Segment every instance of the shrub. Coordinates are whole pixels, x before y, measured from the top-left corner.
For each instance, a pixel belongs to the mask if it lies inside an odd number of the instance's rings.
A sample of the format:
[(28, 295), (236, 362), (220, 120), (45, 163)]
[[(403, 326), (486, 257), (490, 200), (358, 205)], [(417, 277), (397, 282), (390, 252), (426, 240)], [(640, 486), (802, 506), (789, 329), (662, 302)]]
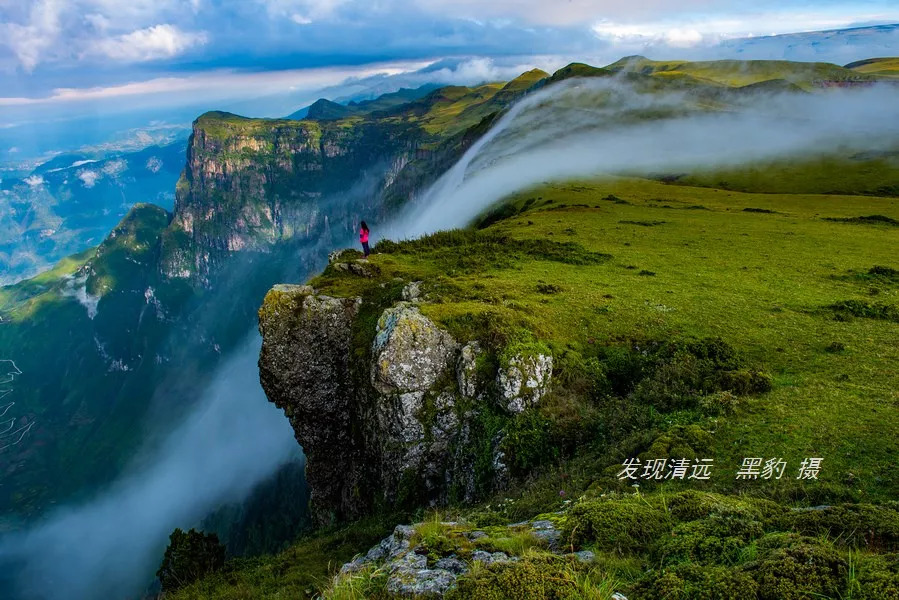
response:
[(718, 386), (723, 390), (727, 390), (739, 395), (743, 395), (764, 393), (770, 391), (773, 387), (773, 379), (769, 374), (761, 372), (744, 369), (725, 371), (718, 374)]
[(726, 564), (736, 562), (742, 550), (748, 542), (763, 535), (763, 529), (761, 523), (746, 516), (714, 514), (704, 519), (682, 523), (676, 526), (670, 534), (661, 538), (655, 550), (656, 555), (663, 563), (672, 564), (686, 562)]
[(899, 281), (899, 270), (888, 267), (875, 265), (868, 270), (868, 274), (874, 277), (882, 278), (891, 281)]
[(882, 303), (870, 303), (859, 300), (846, 300), (830, 305), (829, 308), (834, 311), (837, 317), (845, 317), (849, 315), (862, 318), (866, 318), (899, 322), (899, 307)]
[(858, 578), (859, 600), (899, 600), (899, 553), (879, 556), (869, 556), (860, 564)]
[(815, 597), (837, 598), (845, 588), (848, 572), (848, 566), (844, 558), (831, 547), (814, 539), (788, 535), (772, 535), (759, 541), (760, 559), (744, 566), (744, 570), (754, 578), (759, 587), (758, 600), (804, 600)]
[(749, 518), (762, 523), (764, 528), (778, 527), (789, 510), (779, 504), (769, 500), (757, 498), (740, 498), (732, 496), (689, 490), (675, 494), (667, 500), (667, 505), (670, 513), (679, 520), (688, 521), (706, 518), (713, 515), (722, 515), (732, 518)]
[(514, 418), (507, 427), (502, 446), (508, 455), (510, 465), (515, 473), (525, 473), (547, 460), (559, 459), (559, 450), (552, 422), (535, 409), (525, 411)]
[(738, 397), (731, 392), (727, 391), (720, 391), (699, 398), (698, 404), (703, 413), (709, 416), (716, 416), (732, 414), (739, 401)]
[(659, 535), (668, 530), (668, 525), (666, 516), (662, 509), (652, 506), (641, 498), (616, 498), (582, 501), (573, 507), (563, 530), (564, 539), (576, 546), (587, 544), (600, 549), (613, 550), (624, 553), (647, 549)]
[(750, 576), (738, 570), (717, 566), (703, 566), (686, 564), (665, 569), (661, 575), (652, 574), (637, 586), (639, 597), (670, 600), (746, 600), (756, 598), (758, 591), (758, 585)]
[(567, 562), (560, 558), (547, 555), (530, 555), (516, 562), (495, 563), (485, 567), (476, 567), (458, 580), (458, 585), (446, 595), (447, 600), (567, 600), (576, 593), (577, 587), (575, 572)]
[(726, 342), (720, 338), (704, 338), (696, 341), (690, 342), (686, 345), (686, 349), (698, 359), (704, 362), (709, 370), (732, 370), (737, 369), (740, 365), (739, 357), (735, 349)]
[(670, 360), (657, 368), (653, 374), (642, 381), (636, 387), (632, 395), (633, 399), (644, 404), (653, 406), (662, 411), (667, 411), (692, 407), (696, 405), (701, 384), (701, 371), (699, 361), (690, 353), (679, 353)]
[(647, 450), (639, 455), (641, 459), (675, 458), (685, 458), (692, 459), (697, 458), (699, 452), (703, 452), (711, 446), (712, 436), (700, 426), (693, 424), (673, 426), (667, 431), (655, 438)]
[(163, 592), (171, 592), (191, 583), (223, 568), (225, 561), (225, 549), (215, 534), (207, 534), (191, 529), (186, 532), (177, 527), (170, 536), (170, 542), (165, 552), (162, 563), (156, 574), (160, 581)]
[(804, 510), (791, 513), (790, 519), (793, 529), (802, 534), (811, 536), (826, 535), (850, 546), (866, 546), (879, 549), (899, 550), (899, 511), (889, 507), (866, 504), (847, 504), (838, 506), (832, 506), (818, 510)]

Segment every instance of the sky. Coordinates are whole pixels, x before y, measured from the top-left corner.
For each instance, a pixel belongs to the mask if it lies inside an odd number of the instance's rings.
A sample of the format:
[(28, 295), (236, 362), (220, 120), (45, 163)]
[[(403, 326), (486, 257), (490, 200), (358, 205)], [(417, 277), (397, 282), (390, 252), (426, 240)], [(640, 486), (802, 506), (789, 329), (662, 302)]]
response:
[[(44, 135), (26, 126), (92, 115), (142, 111), (141, 119), (186, 120), (206, 109), (225, 108), (253, 116), (283, 116), (314, 100), (321, 89), (348, 96), (373, 80), (386, 89), (427, 82), (468, 83), (508, 78), (531, 66), (553, 69), (575, 60), (604, 65), (630, 53), (659, 58), (735, 57), (812, 59), (845, 62), (874, 55), (899, 54), (899, 28), (850, 41), (837, 37), (824, 44), (786, 38), (758, 44), (771, 35), (899, 23), (899, 4), (894, 0), (758, 0), (752, 3), (721, 0), (493, 0), (209, 0), (0, 0), (0, 153), (10, 150), (3, 144), (17, 135)], [(454, 59), (441, 70), (428, 65), (446, 58)]]

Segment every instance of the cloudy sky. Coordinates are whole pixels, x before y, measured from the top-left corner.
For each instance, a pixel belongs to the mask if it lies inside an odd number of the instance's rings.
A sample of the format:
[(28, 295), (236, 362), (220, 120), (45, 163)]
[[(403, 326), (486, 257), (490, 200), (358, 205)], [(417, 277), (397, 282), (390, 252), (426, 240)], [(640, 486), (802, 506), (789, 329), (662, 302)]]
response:
[[(347, 80), (409, 74), (445, 57), (456, 57), (456, 62), (424, 70), (429, 76), (403, 80), (411, 84), (427, 78), (470, 82), (507, 77), (523, 66), (554, 68), (575, 59), (599, 65), (636, 52), (655, 58), (724, 56), (738, 51), (721, 43), (743, 38), (899, 22), (899, 3), (894, 0), (757, 0), (753, 2), (713, 0), (302, 0), (0, 0), (0, 131), (33, 120), (64, 117), (86, 107), (109, 110), (223, 102), (339, 86)], [(866, 57), (865, 52), (899, 54), (898, 29), (881, 35), (870, 49), (848, 48), (843, 38), (824, 45), (781, 43), (775, 48), (763, 44), (750, 47), (758, 58), (806, 58), (845, 61)], [(256, 115), (267, 116), (282, 106), (259, 107)]]

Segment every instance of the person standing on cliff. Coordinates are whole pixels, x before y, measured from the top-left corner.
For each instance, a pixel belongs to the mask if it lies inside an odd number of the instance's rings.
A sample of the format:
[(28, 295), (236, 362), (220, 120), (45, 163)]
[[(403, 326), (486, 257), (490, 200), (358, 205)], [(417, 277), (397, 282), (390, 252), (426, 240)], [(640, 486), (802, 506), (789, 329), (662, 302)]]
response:
[(370, 231), (365, 221), (361, 222), (360, 236), (360, 240), (363, 250), (364, 254), (363, 258), (367, 258), (370, 254), (369, 239), (369, 235)]

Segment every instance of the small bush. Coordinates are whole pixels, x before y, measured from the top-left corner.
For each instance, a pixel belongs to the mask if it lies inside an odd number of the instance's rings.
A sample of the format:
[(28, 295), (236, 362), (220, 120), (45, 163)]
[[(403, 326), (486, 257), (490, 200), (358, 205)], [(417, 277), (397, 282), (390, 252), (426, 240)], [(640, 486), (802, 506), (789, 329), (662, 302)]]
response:
[(899, 600), (899, 553), (879, 556), (868, 556), (859, 567), (859, 574), (857, 579), (859, 592), (858, 600)]
[(191, 529), (186, 532), (177, 527), (170, 536), (170, 542), (165, 552), (162, 563), (156, 574), (159, 579), (164, 592), (171, 592), (200, 579), (223, 568), (225, 563), (225, 547), (220, 543), (216, 534), (207, 534)]
[(553, 284), (541, 283), (537, 284), (536, 288), (539, 293), (544, 294), (550, 295), (559, 293), (563, 290), (561, 287)]
[(567, 562), (562, 559), (548, 555), (532, 555), (516, 562), (495, 563), (485, 567), (475, 567), (469, 573), (458, 580), (458, 585), (446, 595), (447, 600), (568, 600), (574, 595), (577, 589), (576, 573)]
[(802, 538), (791, 536), (772, 536), (771, 545), (775, 548), (767, 548), (764, 539), (759, 542), (761, 555), (759, 560), (748, 564), (743, 568), (755, 579), (759, 587), (758, 600), (805, 600), (816, 597), (837, 598), (845, 588), (848, 571), (848, 566), (844, 558), (831, 547), (810, 538)]
[(870, 303), (859, 300), (846, 300), (833, 304), (828, 307), (835, 312), (838, 317), (852, 316), (857, 317), (899, 322), (899, 307), (882, 303)]
[(667, 431), (655, 438), (647, 450), (639, 455), (642, 460), (664, 458), (684, 458), (693, 459), (698, 457), (699, 453), (706, 451), (711, 446), (712, 436), (698, 425), (692, 424), (690, 425), (680, 425), (672, 427)]
[(899, 270), (883, 266), (874, 266), (868, 270), (868, 274), (873, 277), (885, 279), (894, 282), (899, 282)]
[(644, 404), (652, 406), (662, 411), (667, 411), (692, 407), (696, 404), (702, 384), (702, 375), (699, 362), (693, 355), (686, 353), (680, 353), (667, 362), (658, 367), (651, 377), (646, 378), (638, 384), (631, 396), (635, 400)]
[(726, 564), (736, 562), (742, 550), (748, 542), (763, 535), (762, 523), (744, 515), (732, 515), (714, 514), (704, 519), (683, 523), (676, 526), (670, 534), (661, 538), (655, 550), (656, 554), (663, 563), (674, 564), (685, 562)]
[(644, 220), (621, 220), (618, 224), (627, 224), (646, 227), (650, 227), (665, 224), (665, 221), (654, 220), (650, 221)]
[(509, 457), (509, 463), (514, 473), (520, 474), (526, 473), (543, 462), (559, 458), (559, 449), (554, 431), (553, 423), (538, 411), (531, 409), (517, 415), (506, 428), (506, 432), (502, 444), (503, 449)]
[(730, 391), (720, 391), (700, 397), (697, 404), (704, 414), (708, 416), (719, 416), (732, 414), (740, 399)]
[(835, 222), (840, 222), (854, 224), (881, 224), (895, 226), (899, 226), (899, 221), (890, 217), (882, 215), (867, 215), (869, 216), (864, 216), (845, 218), (825, 218), (824, 220)]
[(647, 503), (641, 498), (618, 498), (584, 501), (580, 502), (572, 508), (563, 531), (563, 539), (575, 546), (588, 545), (605, 550), (613, 550), (624, 553), (647, 549), (660, 535), (668, 530), (666, 515), (662, 510)]
[(792, 513), (790, 521), (794, 530), (802, 534), (812, 536), (826, 535), (830, 538), (836, 538), (838, 543), (850, 546), (864, 546), (875, 549), (899, 550), (899, 510), (884, 506), (865, 504), (847, 504), (820, 509), (796, 511)]
[(739, 395), (743, 395), (763, 393), (770, 391), (773, 387), (773, 379), (769, 374), (757, 371), (743, 369), (721, 372), (718, 376), (718, 386), (723, 390), (727, 390)]
[(661, 574), (651, 574), (637, 587), (640, 598), (655, 598), (669, 600), (744, 600), (756, 598), (758, 591), (758, 584), (748, 575), (738, 570), (715, 566), (704, 566), (685, 564), (665, 569)]
[(825, 347), (825, 351), (829, 353), (840, 353), (846, 350), (846, 346), (842, 342), (834, 341), (829, 344)]

